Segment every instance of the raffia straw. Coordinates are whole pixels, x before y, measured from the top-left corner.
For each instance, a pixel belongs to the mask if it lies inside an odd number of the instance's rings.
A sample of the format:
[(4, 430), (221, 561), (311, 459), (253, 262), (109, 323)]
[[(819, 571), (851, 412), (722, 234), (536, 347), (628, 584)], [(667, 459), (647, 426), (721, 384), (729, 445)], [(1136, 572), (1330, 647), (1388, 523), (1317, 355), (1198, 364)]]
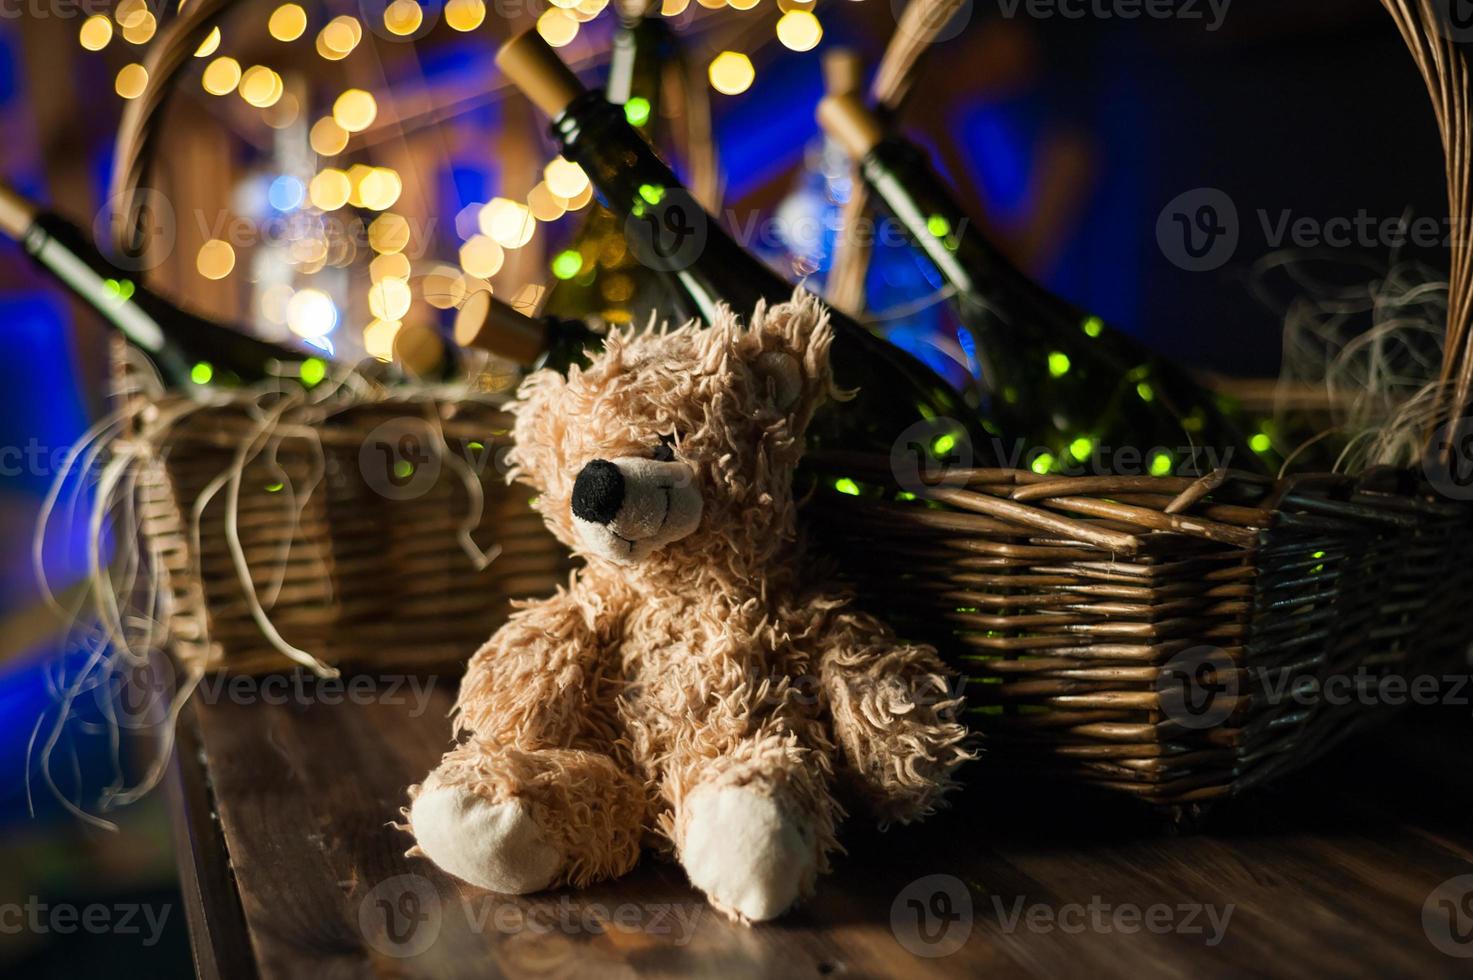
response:
[(1465, 237), (1469, 232), (1470, 153), (1473, 149), (1473, 121), (1469, 117), (1469, 71), (1463, 51), (1449, 36), (1433, 0), (1381, 0), (1395, 22), (1426, 84), (1446, 156), (1449, 215), (1454, 233), (1451, 246), (1446, 336), (1439, 389), (1433, 411), (1427, 412), (1427, 434), (1441, 422), (1458, 417), (1467, 409), (1473, 382), (1473, 336), (1468, 329), (1473, 303), (1473, 260)]
[[(882, 57), (870, 90), (870, 96), (883, 118), (892, 119), (900, 112), (918, 76), (923, 55), (966, 0), (910, 0)], [(841, 211), (840, 228), (826, 290), (827, 298), (833, 305), (853, 313), (862, 312), (864, 304), (864, 285), (870, 254), (869, 237), (847, 233), (858, 227), (869, 208), (869, 194), (858, 174), (857, 165), (851, 171), (851, 192)]]

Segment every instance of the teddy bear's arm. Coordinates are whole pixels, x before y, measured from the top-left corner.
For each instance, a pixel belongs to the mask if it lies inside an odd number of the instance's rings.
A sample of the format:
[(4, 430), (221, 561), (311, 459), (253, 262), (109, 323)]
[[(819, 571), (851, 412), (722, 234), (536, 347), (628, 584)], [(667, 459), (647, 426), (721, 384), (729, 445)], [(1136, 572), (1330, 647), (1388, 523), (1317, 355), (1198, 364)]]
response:
[(514, 613), (470, 660), (456, 706), (459, 729), (500, 744), (522, 748), (566, 747), (598, 725), (601, 716), (611, 710), (612, 697), (602, 697), (602, 648), (593, 615), (578, 600), (577, 591), (560, 589), (555, 595), (531, 603)]
[(953, 672), (944, 667), (932, 648), (904, 643), (875, 618), (849, 612), (836, 618), (824, 635), (818, 667), (836, 739), (845, 757), (842, 778), (884, 823), (907, 823), (931, 812), (954, 783), (954, 770), (973, 755), (966, 747), (967, 731), (954, 717), (961, 703)]

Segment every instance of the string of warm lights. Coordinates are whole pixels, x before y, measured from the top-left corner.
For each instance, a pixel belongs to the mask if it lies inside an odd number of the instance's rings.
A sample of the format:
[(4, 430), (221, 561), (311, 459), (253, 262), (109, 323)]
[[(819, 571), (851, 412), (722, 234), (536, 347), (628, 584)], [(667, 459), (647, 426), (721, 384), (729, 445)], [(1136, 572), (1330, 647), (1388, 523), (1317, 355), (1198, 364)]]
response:
[[(317, 160), (315, 172), (279, 175), (270, 184), (268, 200), (278, 211), (300, 214), (305, 220), (293, 222), (279, 257), (289, 266), (283, 280), (253, 274), (258, 312), (266, 320), (311, 341), (324, 343), (341, 319), (330, 285), (296, 285), (327, 268), (346, 268), (357, 260), (365, 241), (371, 256), (365, 302), (372, 319), (361, 336), (368, 354), (389, 360), (395, 335), (412, 310), (416, 269), (409, 259), (415, 232), (407, 218), (390, 210), (401, 200), (404, 182), (395, 168), (340, 160), (351, 150), (354, 136), (374, 128), (380, 108), (373, 92), (350, 87), (331, 97), (330, 110), (305, 128), (305, 143)], [(551, 224), (590, 205), (594, 194), (587, 176), (577, 165), (558, 156), (545, 166), (541, 180), (520, 200), (502, 197), (464, 207), (454, 223), (462, 241), (454, 264), (431, 260), (418, 272), (418, 295), (433, 309), (454, 309), (474, 290), (489, 288), (511, 253), (532, 243), (539, 224)], [(276, 130), (295, 126), (303, 110), (303, 92), (292, 90), (278, 70), (265, 63), (244, 65), (227, 50), (221, 29), (215, 26), (195, 50), (195, 57), (205, 61), (199, 80), (204, 91), (217, 99), (236, 94)], [(329, 63), (345, 60), (361, 47), (366, 26), (359, 17), (342, 13), (315, 24), (307, 6), (290, 1), (271, 8), (264, 24), (273, 41), (291, 45), (309, 37), (317, 55)], [(86, 51), (101, 52), (118, 38), (137, 47), (152, 41), (159, 25), (146, 0), (118, 0), (110, 15), (99, 13), (84, 19), (77, 40)], [(538, 32), (554, 48), (576, 41), (581, 27), (605, 11), (609, 0), (554, 0), (535, 22)], [(809, 0), (777, 0), (776, 37), (786, 48), (810, 51), (821, 41), (823, 30)], [(724, 49), (712, 57), (706, 71), (713, 91), (735, 96), (750, 89), (757, 72), (747, 53)], [(567, 248), (550, 258), (550, 271), (556, 279), (573, 279), (596, 264), (613, 266), (619, 259), (606, 241), (591, 249)], [(241, 266), (234, 246), (218, 236), (205, 242), (196, 254), (195, 269), (205, 280), (226, 280)], [(391, 0), (382, 10), (382, 29), (394, 37), (413, 38), (426, 31), (427, 10), (414, 0)], [(485, 0), (446, 0), (439, 14), (453, 31), (471, 32), (485, 24)], [(149, 79), (144, 65), (132, 61), (118, 69), (113, 88), (125, 100), (143, 95)], [(632, 287), (625, 276), (611, 275), (599, 288), (612, 302)], [(752, 10), (760, 0), (697, 0), (706, 9)], [(648, 123), (649, 104), (638, 99), (625, 108), (633, 125)], [(688, 9), (690, 0), (662, 0), (660, 12), (673, 17)], [(361, 238), (341, 232), (343, 219), (364, 229)], [(518, 300), (529, 303), (541, 287), (532, 286), (518, 294)], [(348, 208), (364, 214), (333, 219)]]

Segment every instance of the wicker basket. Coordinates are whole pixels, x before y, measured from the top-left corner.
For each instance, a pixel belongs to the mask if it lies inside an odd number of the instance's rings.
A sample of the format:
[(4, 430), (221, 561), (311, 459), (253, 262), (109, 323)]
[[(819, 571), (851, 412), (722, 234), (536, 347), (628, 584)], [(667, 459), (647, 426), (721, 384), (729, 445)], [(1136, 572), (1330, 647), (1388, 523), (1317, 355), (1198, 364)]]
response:
[[(282, 641), (327, 664), (411, 668), (461, 664), (505, 618), (512, 598), (545, 594), (566, 578), (570, 558), (529, 505), (529, 490), (507, 486), (497, 461), (509, 440), (509, 417), (492, 400), (400, 403), (373, 400), (333, 408), (309, 434), (283, 427), (275, 454), (255, 456), (242, 470), (236, 522), (239, 544), (265, 620)], [(191, 411), (178, 421), (166, 422), (185, 399), (170, 395), (131, 406), (136, 422), (123, 449), (142, 460), (137, 490), (138, 524), (166, 601), (168, 639), (179, 660), (188, 667), (262, 673), (295, 666), (258, 620), (235, 560), (226, 527), (227, 491), (215, 492), (200, 513), (197, 547), (191, 526), (202, 493), (225, 474), (257, 428), (246, 410), (254, 397)], [(396, 473), (391, 467), (416, 465), (378, 448), (431, 429), (425, 412), (434, 412), (446, 463), (423, 458), (419, 471)], [(476, 509), (462, 475), (471, 473), (483, 496), (468, 550), (461, 531)], [(478, 571), (475, 548), (496, 557)], [(316, 483), (306, 501), (292, 495)]]
[(1227, 470), (1202, 478), (1053, 477), (1005, 469), (960, 470), (914, 500), (894, 479), (889, 460), (829, 455), (812, 460), (823, 484), (805, 513), (866, 603), (888, 616), (903, 633), (936, 643), (966, 676), (970, 720), (997, 762), (1053, 771), (1159, 804), (1184, 805), (1231, 795), (1312, 757), (1409, 697), (1385, 678), (1434, 677), (1459, 664), (1473, 631), (1460, 606), (1473, 582), (1466, 551), (1473, 540), (1473, 508), (1441, 498), (1406, 475), (1379, 470), (1358, 480), (1324, 475), (1275, 481)]
[[(1417, 472), (1372, 471), (1355, 477), (1321, 474), (1275, 480), (1224, 470), (1199, 479), (1038, 475), (1028, 470), (986, 469), (933, 473), (929, 487), (884, 459), (828, 454), (807, 463), (815, 484), (807, 518), (865, 602), (907, 634), (934, 642), (966, 676), (969, 712), (997, 764), (1047, 770), (1184, 812), (1304, 764), (1348, 734), (1433, 691), (1444, 673), (1465, 674), (1473, 625), (1462, 609), (1473, 585), (1467, 554), (1473, 538), (1473, 508), (1459, 491), (1439, 493)], [(1383, 0), (1424, 77), (1446, 151), (1451, 227), (1467, 227), (1473, 208), (1468, 190), (1473, 104), (1467, 60), (1427, 0)], [(1452, 242), (1446, 347), (1436, 420), (1459, 420), (1473, 400), (1473, 255), (1466, 235)], [(901, 115), (924, 51), (962, 5), (961, 0), (917, 0), (908, 5), (868, 93), (889, 120)], [(867, 254), (861, 238), (842, 235), (828, 291), (838, 306), (854, 308), (862, 301)], [(868, 204), (861, 182), (843, 212), (846, 224), (859, 220)]]

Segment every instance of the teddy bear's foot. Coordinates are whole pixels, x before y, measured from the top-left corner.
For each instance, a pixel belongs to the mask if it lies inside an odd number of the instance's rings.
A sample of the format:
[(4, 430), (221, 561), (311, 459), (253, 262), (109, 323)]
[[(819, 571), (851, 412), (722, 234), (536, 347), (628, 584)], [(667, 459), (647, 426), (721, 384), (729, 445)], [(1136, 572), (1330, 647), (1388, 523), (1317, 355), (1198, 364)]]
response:
[(522, 894), (541, 890), (551, 885), (563, 862), (560, 853), (546, 842), (546, 836), (522, 801), (513, 799), (494, 804), (465, 786), (426, 784), (410, 807), (409, 821), (421, 849), (437, 866), (465, 881), (497, 893)]
[(765, 921), (780, 915), (810, 886), (818, 870), (814, 830), (799, 815), (782, 806), (778, 799), (751, 785), (707, 785), (696, 788), (685, 801), (686, 815), (679, 857), (693, 884), (702, 890), (718, 909), (747, 921)]

